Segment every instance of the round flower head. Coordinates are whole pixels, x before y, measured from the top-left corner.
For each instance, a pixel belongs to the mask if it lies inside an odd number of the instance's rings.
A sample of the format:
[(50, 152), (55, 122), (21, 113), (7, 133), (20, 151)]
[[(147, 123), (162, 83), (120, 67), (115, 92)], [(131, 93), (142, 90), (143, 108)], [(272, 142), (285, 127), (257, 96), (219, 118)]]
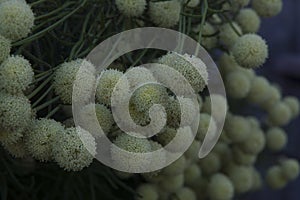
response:
[[(72, 104), (72, 97), (73, 87), (74, 83), (76, 83), (75, 87), (80, 88), (80, 94), (75, 94), (75, 98), (82, 100), (82, 99), (86, 102), (88, 101), (93, 91), (95, 83), (94, 68), (90, 62), (80, 59), (76, 60), (72, 61), (61, 64), (58, 69), (54, 72), (53, 83), (54, 90), (55, 94), (59, 96), (61, 100), (64, 104)], [(80, 72), (79, 70), (82, 65)]]
[(244, 151), (241, 150), (241, 148), (235, 147), (233, 150), (233, 155), (235, 162), (241, 165), (245, 165), (249, 166), (254, 164), (256, 162), (257, 158), (257, 156), (253, 154), (249, 154), (244, 152)]
[(233, 198), (234, 194), (234, 188), (233, 184), (229, 178), (223, 174), (219, 173), (215, 174), (210, 178), (210, 180), (208, 186), (208, 192), (210, 199), (217, 200), (229, 200)]
[(251, 132), (245, 141), (240, 144), (240, 148), (246, 153), (251, 154), (258, 154), (264, 149), (266, 142), (265, 136), (263, 131), (259, 129), (255, 128), (252, 128)]
[(253, 34), (246, 34), (239, 38), (235, 43), (232, 49), (232, 53), (237, 63), (241, 66), (245, 68), (255, 68), (259, 67), (264, 64), (266, 60), (268, 57), (268, 47), (265, 40), (260, 37), (259, 35)]
[[(3, 146), (6, 151), (8, 151), (9, 154), (16, 158), (23, 158), (28, 156), (29, 155), (26, 148), (24, 143), (23, 140), (19, 139), (21, 140), (19, 140), (15, 143), (2, 143)], [(1, 130), (0, 133), (1, 135)]]
[(179, 158), (171, 164), (168, 166), (164, 168), (163, 167), (162, 173), (165, 175), (169, 176), (173, 176), (181, 174), (184, 172), (186, 165), (186, 160), (185, 156), (182, 156)]
[(10, 40), (9, 40), (1, 35), (0, 36), (0, 63), (1, 63), (9, 56), (11, 49), (11, 44)]
[(68, 171), (80, 171), (84, 168), (89, 166), (92, 163), (95, 152), (94, 150), (90, 153), (87, 148), (94, 149), (95, 145), (95, 141), (93, 137), (87, 132), (82, 129), (77, 128), (68, 128), (61, 134), (56, 134), (54, 138), (52, 143), (53, 155), (54, 159), (58, 164), (61, 167)]
[(3, 90), (11, 94), (19, 94), (26, 90), (33, 81), (34, 77), (34, 73), (30, 63), (29, 62), (29, 61), (19, 56), (11, 56), (2, 63), (0, 67), (0, 90)]
[(168, 99), (168, 94), (165, 88), (161, 85), (155, 84), (150, 84), (150, 83), (140, 87), (136, 90), (131, 98), (132, 103), (133, 103), (138, 111), (143, 112), (147, 111), (155, 104), (165, 104)]
[(121, 13), (129, 17), (137, 17), (142, 15), (146, 7), (146, 0), (116, 0), (115, 2), (117, 7)]
[(283, 100), (283, 101), (290, 109), (292, 113), (292, 118), (296, 118), (299, 115), (300, 111), (300, 105), (299, 101), (296, 97), (288, 96), (287, 98), (286, 96)]
[(245, 98), (248, 94), (250, 90), (251, 86), (251, 83), (249, 79), (243, 72), (239, 71), (235, 71), (230, 73), (226, 76), (225, 83), (227, 93), (230, 97), (238, 99)]
[(28, 129), (25, 134), (24, 140), (26, 147), (31, 155), (36, 159), (42, 161), (48, 161), (52, 160), (53, 157), (52, 152), (52, 147), (53, 139), (56, 135), (57, 134), (64, 134), (64, 128), (60, 123), (55, 121), (56, 120), (48, 119), (41, 119), (39, 120), (35, 120)]
[[(209, 50), (214, 48), (215, 47), (216, 47), (218, 41), (216, 36), (211, 36), (217, 32), (216, 28), (213, 26), (208, 22), (206, 22), (202, 28), (202, 32), (201, 45), (205, 47), (205, 48)], [(198, 26), (198, 27), (194, 29), (195, 34), (196, 32), (196, 36), (197, 38), (200, 31), (201, 25)]]
[(156, 82), (156, 80), (153, 75), (151, 71), (144, 67), (134, 67), (125, 73), (126, 77), (127, 78), (131, 89), (133, 89), (140, 85), (145, 84), (151, 82)]
[(235, 190), (235, 192), (240, 193), (244, 193), (248, 191), (252, 188), (253, 182), (253, 171), (251, 167), (232, 165), (234, 166), (229, 167), (228, 171), (228, 175), (234, 186)]
[(201, 169), (197, 164), (193, 164), (189, 166), (185, 169), (184, 173), (185, 183), (187, 185), (191, 185), (195, 180), (196, 182), (197, 178), (201, 176)]
[(299, 162), (295, 159), (287, 159), (282, 161), (281, 161), (280, 165), (282, 170), (283, 176), (288, 180), (294, 180), (299, 176), (300, 170)]
[(152, 22), (158, 26), (168, 28), (175, 26), (179, 21), (180, 17), (181, 8), (181, 4), (179, 1), (175, 0), (169, 0), (171, 1), (154, 2), (150, 2), (149, 7), (149, 15)]
[(174, 192), (178, 190), (183, 186), (184, 182), (184, 175), (182, 174), (178, 174), (180, 175), (171, 176), (167, 176), (160, 182), (158, 186), (165, 192)]
[(13, 41), (15, 41), (21, 39), (25, 37), (31, 32), (31, 28), (33, 27), (34, 23), (34, 15), (30, 7), (27, 3), (17, 0), (12, 0), (1, 3), (0, 10), (0, 34), (9, 39)]
[[(108, 108), (101, 104), (93, 104), (93, 103), (84, 106), (81, 111), (81, 117), (80, 121), (84, 123), (85, 124), (84, 128), (90, 132), (92, 134), (97, 133), (97, 130), (93, 130), (93, 128), (98, 128), (93, 126), (95, 123), (99, 124), (105, 134), (108, 134), (113, 125), (114, 121), (111, 111)], [(96, 113), (96, 116), (98, 121), (96, 122), (93, 121), (93, 118)], [(94, 110), (95, 112), (95, 113), (93, 112)]]
[(102, 72), (99, 79), (96, 92), (96, 99), (98, 103), (101, 103), (107, 105), (111, 105), (111, 96), (114, 89), (120, 78), (122, 77), (123, 73), (117, 70), (106, 70)]
[(254, 10), (258, 13), (259, 16), (264, 17), (272, 17), (277, 15), (281, 12), (283, 5), (282, 0), (253, 0), (252, 2), (252, 6)]
[(275, 152), (281, 151), (286, 145), (288, 140), (287, 135), (283, 129), (274, 127), (268, 130), (266, 134), (266, 140), (267, 148), (272, 151)]
[(32, 117), (32, 111), (31, 106), (27, 98), (19, 96), (12, 96), (8, 94), (0, 93), (0, 128), (1, 132), (0, 137), (1, 142), (6, 143), (13, 143), (17, 141), (21, 136), (22, 138), (22, 133), (29, 125), (31, 121)]
[(257, 76), (259, 77), (255, 77), (252, 82), (251, 88), (247, 97), (248, 100), (252, 103), (259, 104), (267, 100), (269, 96), (269, 93), (270, 85), (267, 79), (263, 77)]
[(249, 8), (247, 8), (240, 10), (240, 11), (236, 17), (235, 19), (238, 24), (239, 24), (243, 31), (243, 33), (255, 33), (259, 30), (261, 21), (258, 15), (257, 14), (253, 9)]
[(232, 160), (232, 150), (227, 143), (221, 141), (219, 142), (215, 145), (215, 146), (213, 150), (214, 153), (218, 154), (218, 155), (221, 160), (222, 164), (226, 164), (230, 161)]
[(225, 123), (225, 128), (226, 134), (232, 142), (237, 143), (245, 141), (249, 137), (251, 130), (251, 126), (248, 120), (245, 118), (241, 116), (228, 116)]
[(187, 187), (183, 187), (178, 190), (172, 195), (171, 196), (170, 200), (196, 200), (197, 198), (195, 192), (191, 189)]
[(220, 31), (219, 38), (222, 44), (224, 44), (227, 48), (231, 48), (240, 37), (240, 36), (242, 33), (242, 31), (240, 27), (237, 23), (233, 22), (232, 24), (228, 23), (224, 24), (220, 27)]
[[(147, 139), (134, 137), (128, 134), (124, 133), (122, 134), (121, 134), (115, 139), (114, 144), (117, 146), (112, 146), (111, 149), (111, 157), (114, 163), (119, 166), (128, 170), (132, 169), (133, 168), (138, 168), (142, 169), (149, 165), (151, 162), (150, 156), (149, 158), (148, 155), (142, 153), (147, 153), (152, 151), (150, 142)], [(134, 158), (132, 155), (130, 156), (124, 153), (123, 151), (134, 153), (138, 153), (139, 154), (134, 154)], [(136, 159), (141, 160), (143, 157), (144, 161), (145, 162), (141, 163), (137, 162)]]
[(286, 186), (287, 182), (287, 180), (284, 176), (282, 168), (279, 166), (274, 166), (270, 168), (269, 168), (266, 175), (266, 182), (270, 188), (275, 189), (280, 189)]
[(213, 174), (217, 172), (221, 169), (221, 164), (222, 166), (221, 160), (218, 154), (213, 152), (210, 152), (206, 157), (201, 160), (200, 161), (199, 163), (203, 173), (207, 175), (209, 175)]
[(235, 71), (240, 67), (236, 62), (234, 59), (234, 58), (231, 54), (223, 53), (221, 57), (219, 58), (218, 63), (220, 71), (223, 76), (225, 76), (229, 73)]
[(184, 76), (196, 92), (200, 92), (201, 91), (206, 87), (208, 80), (208, 74), (206, 65), (204, 64), (202, 60), (194, 56), (190, 56), (186, 54), (185, 55), (181, 55), (177, 53), (173, 52), (168, 54), (164, 56), (159, 59), (159, 63), (164, 64), (176, 70)]
[(290, 108), (289, 107), (289, 106), (282, 102), (279, 102), (274, 105), (273, 109), (270, 110), (268, 114), (269, 114), (269, 120), (272, 125), (278, 126), (282, 126), (287, 125), (290, 121), (292, 117), (292, 113)]
[(272, 109), (273, 109), (274, 105), (281, 100), (282, 96), (281, 91), (276, 87), (271, 85), (268, 90), (268, 94), (269, 94), (267, 99), (259, 105), (265, 110), (268, 111)]
[(141, 196), (136, 197), (136, 200), (158, 200), (159, 195), (157, 189), (155, 185), (149, 184), (143, 184), (139, 186), (136, 190), (136, 192)]

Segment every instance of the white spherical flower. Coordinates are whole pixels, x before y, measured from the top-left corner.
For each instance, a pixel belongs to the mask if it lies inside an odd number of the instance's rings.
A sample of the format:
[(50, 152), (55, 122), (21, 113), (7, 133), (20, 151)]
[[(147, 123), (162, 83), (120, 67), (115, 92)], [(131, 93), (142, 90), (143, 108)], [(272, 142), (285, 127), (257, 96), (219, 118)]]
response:
[(21, 39), (25, 37), (30, 33), (32, 28), (34, 24), (34, 15), (29, 5), (25, 2), (17, 0), (11, 0), (9, 1), (3, 2), (0, 7), (0, 34), (7, 38), (13, 40), (11, 41), (15, 41)]
[(286, 146), (288, 138), (287, 139), (287, 135), (283, 129), (274, 127), (274, 128), (269, 129), (266, 134), (266, 140), (267, 148), (272, 151), (275, 152), (277, 152), (281, 150)]
[(178, 190), (173, 194), (175, 195), (171, 195), (171, 196), (170, 200), (196, 200), (197, 198), (195, 192), (191, 189), (187, 187), (182, 187), (182, 188)]
[(136, 197), (136, 200), (158, 200), (159, 196), (156, 186), (151, 184), (143, 184), (139, 186), (136, 190), (136, 192), (141, 196)]
[(252, 128), (251, 134), (249, 134), (249, 135), (245, 141), (240, 144), (239, 145), (242, 150), (246, 153), (251, 154), (259, 154), (264, 148), (266, 143), (266, 139), (263, 131), (259, 129)]
[(156, 82), (156, 80), (153, 75), (151, 71), (150, 70), (146, 68), (141, 66), (142, 67), (134, 67), (127, 71), (126, 74), (125, 74), (128, 81), (131, 89), (133, 89), (140, 85), (145, 84), (151, 82)]
[[(21, 139), (20, 139), (15, 143), (2, 143), (3, 147), (6, 151), (8, 151), (9, 154), (16, 158), (24, 158), (30, 155), (29, 154), (29, 153), (26, 148), (25, 145), (24, 141)], [(0, 133), (1, 135), (1, 131)]]
[(224, 24), (220, 27), (220, 31), (219, 38), (222, 44), (224, 44), (227, 48), (231, 48), (240, 37), (241, 34), (242, 36), (242, 31), (239, 25), (235, 22), (231, 23), (233, 24), (228, 23)]
[(252, 2), (252, 6), (255, 11), (262, 17), (272, 17), (277, 15), (281, 12), (283, 5), (283, 4), (282, 0), (253, 0)]
[(179, 21), (180, 17), (181, 8), (181, 4), (179, 1), (175, 0), (169, 0), (171, 1), (154, 2), (150, 2), (149, 7), (149, 15), (152, 22), (158, 26), (168, 28), (175, 26)]
[(90, 95), (93, 94), (95, 82), (94, 70), (95, 70), (91, 63), (85, 60), (79, 59), (72, 61), (61, 64), (58, 69), (54, 72), (53, 83), (54, 90), (55, 94), (59, 96), (61, 100), (64, 104), (72, 104), (72, 97), (74, 83), (78, 91), (75, 94), (76, 99), (85, 101), (86, 103), (90, 99)]
[(117, 70), (116, 70), (110, 69), (112, 70), (106, 70), (102, 72), (101, 73), (100, 77), (97, 84), (96, 97), (97, 102), (100, 103), (107, 105), (111, 105), (111, 97), (115, 87), (118, 82), (123, 75), (123, 73)]
[(269, 96), (270, 83), (268, 81), (265, 77), (262, 77), (258, 76), (254, 78), (252, 82), (251, 88), (247, 97), (248, 100), (252, 103), (256, 104), (260, 104), (267, 100)]
[(198, 92), (203, 91), (203, 90), (206, 86), (208, 82), (208, 76), (207, 67), (202, 60), (194, 56), (190, 56), (186, 54), (185, 55), (181, 55), (175, 52), (171, 53), (169, 53), (159, 59), (159, 63), (166, 65), (174, 69), (184, 76), (196, 92)]
[(11, 49), (11, 44), (10, 40), (9, 40), (1, 35), (0, 36), (0, 63), (1, 63), (9, 56)]
[(225, 123), (225, 128), (226, 134), (232, 142), (237, 143), (242, 142), (248, 139), (248, 138), (251, 133), (251, 125), (247, 119), (241, 116), (228, 116)]
[(247, 8), (240, 10), (238, 14), (235, 19), (238, 24), (239, 24), (242, 29), (244, 33), (255, 33), (259, 30), (261, 22), (260, 18), (254, 10), (250, 8)]
[(174, 192), (178, 190), (183, 186), (184, 182), (184, 175), (182, 174), (178, 174), (180, 175), (171, 176), (167, 176), (160, 182), (158, 186), (165, 192)]
[(283, 101), (290, 109), (292, 113), (292, 117), (295, 118), (299, 115), (300, 111), (300, 104), (299, 100), (296, 97), (288, 96), (284, 98)]
[(34, 120), (30, 127), (26, 131), (24, 138), (24, 140), (26, 147), (31, 155), (36, 159), (42, 161), (48, 161), (52, 160), (53, 157), (52, 152), (52, 145), (53, 139), (56, 135), (57, 134), (64, 134), (64, 128), (60, 123), (55, 121), (56, 120), (48, 119), (41, 119), (37, 120)]
[[(201, 44), (202, 45), (207, 49), (209, 50), (215, 48), (217, 44), (218, 41), (216, 36), (214, 35), (217, 31), (216, 29), (211, 23), (207, 22), (206, 22), (202, 28), (201, 33), (202, 33)], [(197, 37), (200, 31), (201, 25), (198, 25), (193, 31), (195, 32)]]
[[(64, 134), (56, 134), (53, 140), (52, 146), (54, 159), (58, 164), (61, 167), (68, 171), (80, 171), (84, 168), (89, 166), (92, 162), (95, 154), (95, 141), (93, 137), (87, 132), (82, 129), (69, 128), (64, 131)], [(89, 152), (89, 150), (93, 150), (93, 152)]]
[(184, 172), (185, 184), (188, 185), (192, 185), (197, 179), (198, 178), (201, 176), (201, 169), (196, 163), (194, 164), (193, 164), (187, 167)]
[(29, 61), (19, 56), (11, 56), (2, 63), (0, 67), (0, 90), (3, 90), (11, 94), (19, 94), (25, 91), (33, 81), (34, 77), (34, 73), (30, 63), (29, 62)]
[[(137, 169), (145, 169), (145, 167), (148, 167), (151, 163), (151, 158), (147, 153), (151, 152), (151, 145), (149, 141), (147, 139), (134, 137), (128, 134), (124, 133), (122, 134), (121, 134), (115, 139), (114, 144), (117, 146), (112, 146), (111, 149), (111, 157), (114, 163), (120, 167), (127, 170)], [(131, 154), (127, 155), (128, 151), (130, 153), (137, 153), (135, 154)], [(138, 159), (139, 161), (143, 160), (143, 162), (137, 162)]]
[(279, 166), (272, 166), (272, 167), (268, 169), (266, 176), (266, 182), (270, 188), (275, 189), (280, 189), (286, 186), (288, 179), (284, 176), (282, 168)]
[(216, 153), (212, 152), (210, 152), (206, 157), (200, 160), (199, 164), (203, 173), (207, 175), (211, 175), (220, 171), (222, 164), (220, 156)]
[(236, 194), (237, 193), (244, 193), (249, 191), (250, 190), (251, 190), (253, 183), (253, 171), (251, 167), (232, 165), (234, 166), (229, 167), (228, 171), (228, 175), (234, 186)]
[(115, 2), (117, 7), (121, 13), (129, 17), (138, 17), (142, 15), (145, 9), (147, 4), (146, 0), (116, 0)]
[(283, 102), (279, 102), (274, 105), (273, 109), (270, 109), (268, 115), (269, 113), (268, 119), (269, 117), (269, 121), (272, 125), (279, 126), (284, 126), (288, 124), (291, 120), (292, 116), (292, 113), (288, 105), (287, 105)]
[(268, 58), (268, 47), (265, 40), (260, 37), (259, 35), (253, 34), (246, 34), (239, 38), (235, 43), (232, 49), (232, 53), (237, 63), (241, 66), (248, 69), (251, 68), (255, 68), (259, 67), (265, 63), (267, 58)]
[(299, 176), (300, 172), (300, 170), (299, 161), (295, 159), (286, 159), (282, 161), (281, 161), (280, 165), (284, 176), (286, 178), (289, 180), (294, 180)]
[(245, 98), (248, 94), (250, 90), (251, 86), (251, 82), (246, 74), (240, 71), (236, 71), (228, 74), (225, 79), (225, 84), (227, 93), (230, 97), (238, 99)]
[(30, 103), (28, 99), (24, 97), (20, 96), (12, 96), (8, 94), (0, 93), (0, 128), (1, 132), (0, 137), (1, 142), (6, 143), (13, 143), (17, 141), (18, 139), (22, 137), (22, 133), (29, 125), (32, 119), (32, 111)]

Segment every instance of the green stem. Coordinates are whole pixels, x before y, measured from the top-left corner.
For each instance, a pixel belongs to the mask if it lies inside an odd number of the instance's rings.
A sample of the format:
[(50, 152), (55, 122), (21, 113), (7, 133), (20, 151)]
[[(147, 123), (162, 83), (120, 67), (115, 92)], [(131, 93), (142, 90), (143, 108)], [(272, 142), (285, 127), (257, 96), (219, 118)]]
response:
[(63, 10), (67, 7), (73, 4), (75, 4), (75, 2), (68, 2), (66, 3), (57, 9), (54, 10), (45, 14), (35, 17), (36, 22), (37, 21), (46, 17), (48, 17), (59, 12), (59, 11)]
[[(203, 16), (201, 20), (201, 25), (198, 37), (198, 42), (199, 44), (201, 43), (202, 35), (203, 27), (205, 22), (208, 9), (208, 0), (204, 0), (203, 11)], [(195, 55), (198, 55), (200, 49), (200, 45), (198, 45), (197, 46), (196, 50)]]
[(45, 118), (50, 118), (51, 117), (61, 109), (61, 106), (59, 105), (55, 108), (50, 112), (49, 112)]
[(49, 1), (47, 0), (39, 0), (34, 2), (33, 2), (29, 4), (31, 7), (35, 6), (42, 3), (46, 1)]
[(33, 108), (37, 106), (52, 90), (53, 89), (53, 85), (51, 85), (47, 90), (44, 94), (43, 92), (43, 95), (40, 96), (38, 100), (35, 101), (32, 105)]
[(12, 46), (18, 46), (28, 42), (30, 42), (37, 39), (41, 37), (49, 31), (55, 28), (63, 22), (70, 17), (80, 9), (82, 8), (87, 1), (88, 0), (83, 0), (83, 2), (75, 9), (60, 20), (56, 22), (50, 26), (45, 29), (26, 38), (13, 44)]
[(37, 112), (45, 108), (59, 100), (60, 99), (58, 96), (48, 101), (41, 105), (36, 107), (37, 108), (34, 108)]
[(53, 76), (52, 74), (51, 76), (50, 76), (38, 87), (30, 94), (26, 97), (29, 99), (33, 98), (37, 93), (38, 95), (38, 91), (39, 92), (52, 80)]

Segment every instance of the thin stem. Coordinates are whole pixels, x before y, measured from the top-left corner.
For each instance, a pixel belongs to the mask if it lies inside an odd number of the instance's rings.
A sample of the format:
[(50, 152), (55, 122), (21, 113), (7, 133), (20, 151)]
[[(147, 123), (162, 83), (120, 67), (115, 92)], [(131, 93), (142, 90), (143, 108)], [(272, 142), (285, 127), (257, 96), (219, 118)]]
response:
[(31, 7), (35, 6), (42, 3), (46, 1), (49, 1), (47, 0), (39, 0), (34, 2), (33, 2), (29, 4)]
[(56, 22), (50, 26), (39, 32), (32, 35), (31, 36), (24, 39), (13, 44), (13, 46), (18, 46), (28, 42), (30, 42), (37, 39), (41, 37), (49, 31), (55, 28), (60, 24), (63, 22), (79, 10), (87, 1), (88, 0), (83, 0), (83, 2), (75, 9), (60, 20)]
[(37, 108), (34, 108), (37, 112), (45, 108), (59, 100), (60, 99), (58, 96), (48, 101), (41, 105), (36, 107)]
[[(201, 26), (198, 37), (198, 43), (201, 43), (202, 35), (203, 27), (205, 22), (208, 9), (208, 0), (204, 0), (203, 11), (203, 16), (201, 20), (201, 25), (199, 26)], [(198, 55), (200, 49), (200, 45), (197, 45), (197, 46), (196, 50), (195, 55)]]
[(36, 94), (37, 94), (51, 81), (53, 77), (53, 75), (50, 76), (38, 87), (30, 94), (26, 97), (29, 99), (33, 98)]
[(47, 89), (48, 90), (44, 92), (46, 93), (42, 93), (44, 94), (40, 96), (39, 99), (35, 101), (32, 105), (33, 108), (37, 106), (52, 90), (53, 89), (53, 85), (52, 85)]
[(50, 112), (49, 112), (45, 118), (49, 118), (53, 116), (55, 114), (61, 109), (61, 105), (59, 105), (55, 108)]
[(37, 21), (46, 17), (48, 17), (59, 12), (59, 11), (63, 10), (67, 7), (73, 4), (75, 4), (75, 2), (68, 2), (66, 3), (57, 9), (54, 10), (45, 14), (35, 17), (36, 22)]

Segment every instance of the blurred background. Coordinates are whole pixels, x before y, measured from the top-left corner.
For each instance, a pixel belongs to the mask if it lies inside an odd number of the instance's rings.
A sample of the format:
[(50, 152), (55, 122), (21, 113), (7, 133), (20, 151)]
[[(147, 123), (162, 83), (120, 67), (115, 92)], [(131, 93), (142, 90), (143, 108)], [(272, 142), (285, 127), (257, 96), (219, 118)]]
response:
[[(259, 70), (259, 73), (267, 77), (271, 82), (276, 83), (282, 88), (283, 96), (291, 95), (296, 96), (300, 99), (300, 0), (284, 0), (284, 7), (282, 13), (275, 17), (263, 20), (260, 33), (267, 41), (270, 48), (270, 58), (265, 66)], [(247, 200), (253, 199), (292, 200), (300, 200), (300, 177), (297, 180), (287, 185), (287, 187), (278, 191), (274, 191), (267, 188), (261, 191), (252, 194), (246, 197)], [(289, 142), (284, 154), (291, 157), (296, 158), (300, 161), (300, 118), (295, 119), (286, 129), (289, 136)]]

